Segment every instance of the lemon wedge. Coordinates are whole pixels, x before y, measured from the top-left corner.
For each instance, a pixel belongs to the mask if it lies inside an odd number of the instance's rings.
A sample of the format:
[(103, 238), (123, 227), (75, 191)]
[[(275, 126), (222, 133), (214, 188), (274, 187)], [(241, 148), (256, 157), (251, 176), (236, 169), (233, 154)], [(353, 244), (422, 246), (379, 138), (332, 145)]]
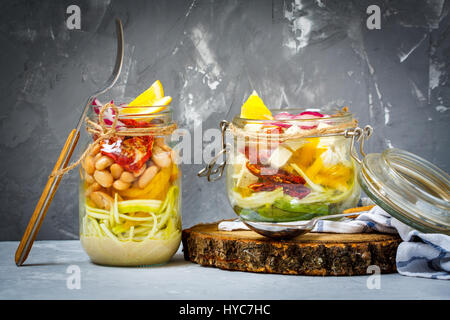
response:
[(129, 103), (127, 107), (121, 109), (119, 113), (128, 115), (137, 114), (142, 114), (157, 113), (165, 109), (166, 106), (169, 105), (172, 100), (171, 96), (164, 96), (164, 91), (161, 82), (157, 79), (150, 87)]
[(163, 88), (161, 83), (158, 79), (146, 90), (137, 97), (131, 102), (127, 105), (134, 107), (145, 106), (152, 106), (155, 101), (164, 97), (164, 93)]
[(240, 118), (259, 120), (273, 120), (273, 117), (269, 109), (265, 105), (261, 98), (259, 96), (254, 90), (245, 103), (241, 106), (241, 111)]

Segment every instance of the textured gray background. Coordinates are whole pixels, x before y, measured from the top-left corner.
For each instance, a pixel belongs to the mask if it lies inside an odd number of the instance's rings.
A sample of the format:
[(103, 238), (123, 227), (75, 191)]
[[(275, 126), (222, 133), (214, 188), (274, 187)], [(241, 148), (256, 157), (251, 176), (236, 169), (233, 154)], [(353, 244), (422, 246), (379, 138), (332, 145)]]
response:
[[(124, 23), (126, 48), (123, 74), (113, 93), (115, 97), (132, 97), (158, 79), (163, 83), (166, 93), (172, 96), (180, 125), (192, 131), (202, 123), (203, 130), (217, 126), (221, 119), (231, 119), (250, 92), (255, 88), (270, 107), (322, 105), (332, 103), (349, 105), (362, 124), (371, 124), (377, 131), (368, 146), (369, 152), (377, 152), (387, 147), (397, 147), (416, 153), (449, 172), (450, 57), (450, 3), (442, 0), (414, 1), (310, 1), (271, 0), (235, 1), (2, 1), (0, 5), (0, 160), (0, 240), (20, 240), (56, 158), (67, 135), (78, 119), (84, 100), (108, 78), (113, 64), (115, 47), (114, 18), (119, 16)], [(183, 170), (183, 226), (187, 227), (199, 222), (211, 221), (235, 216), (226, 199), (223, 181), (211, 185), (195, 176), (201, 165), (184, 165)], [(78, 233), (77, 173), (73, 172), (64, 178), (47, 215), (38, 239), (77, 239)], [(65, 25), (66, 9), (69, 4), (79, 4), (82, 14), (81, 30), (68, 30)], [(373, 3), (382, 8), (382, 30), (367, 30), (366, 25), (366, 8)]]

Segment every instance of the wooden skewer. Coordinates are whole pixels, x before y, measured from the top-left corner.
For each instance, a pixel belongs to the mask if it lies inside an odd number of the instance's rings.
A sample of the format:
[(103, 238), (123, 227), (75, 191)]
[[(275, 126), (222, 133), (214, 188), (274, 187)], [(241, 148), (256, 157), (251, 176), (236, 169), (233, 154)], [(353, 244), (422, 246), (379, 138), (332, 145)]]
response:
[[(61, 180), (62, 175), (58, 176), (49, 177), (49, 178), (31, 218), (15, 254), (15, 262), (17, 266), (21, 266), (26, 259), (47, 212), (50, 204)], [(80, 134), (75, 128), (70, 133), (59, 156), (54, 168), (54, 172), (61, 168), (65, 168), (72, 155), (79, 138)]]

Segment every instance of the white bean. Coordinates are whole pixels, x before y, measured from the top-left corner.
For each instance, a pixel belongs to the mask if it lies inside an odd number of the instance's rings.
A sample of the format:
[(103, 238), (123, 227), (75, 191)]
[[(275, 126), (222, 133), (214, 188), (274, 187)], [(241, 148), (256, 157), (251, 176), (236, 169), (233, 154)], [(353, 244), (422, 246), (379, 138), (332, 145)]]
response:
[(86, 172), (87, 173), (91, 175), (94, 173), (95, 169), (94, 161), (93, 157), (88, 155), (85, 159), (84, 162), (84, 168)]
[(92, 175), (91, 175), (86, 172), (85, 175), (85, 181), (89, 184), (91, 184), (95, 182), (95, 181)]
[(105, 170), (96, 170), (94, 173), (94, 178), (101, 186), (106, 188), (110, 187), (113, 183), (114, 180), (110, 172)]
[(160, 169), (155, 165), (151, 165), (153, 166), (148, 167), (140, 177), (138, 181), (138, 187), (141, 188), (141, 189), (146, 187), (154, 177), (158, 171)]
[(119, 179), (122, 173), (123, 173), (123, 169), (119, 164), (115, 163), (110, 166), (110, 171), (114, 179)]
[(139, 171), (133, 173), (134, 177), (136, 177), (136, 178), (143, 174), (143, 173), (146, 169), (146, 167), (147, 167), (145, 163), (144, 164), (139, 170)]
[(95, 164), (95, 168), (98, 170), (103, 170), (107, 168), (114, 163), (114, 160), (111, 158), (107, 156), (103, 155), (97, 160)]
[(100, 191), (95, 191), (97, 192), (92, 192), (92, 194), (90, 196), (91, 199), (95, 204), (98, 208), (109, 210), (113, 201), (113, 198), (109, 196), (109, 195), (105, 193)]
[(119, 180), (114, 181), (113, 186), (115, 189), (121, 191), (129, 188), (130, 187), (130, 183), (123, 182), (123, 181), (119, 179)]
[(168, 167), (171, 163), (172, 161), (170, 155), (170, 153), (165, 151), (161, 148), (157, 146), (156, 145), (153, 149), (152, 160), (155, 164), (162, 168)]
[(121, 180), (126, 183), (130, 183), (134, 181), (135, 179), (135, 175), (134, 177), (133, 173), (126, 171), (125, 171), (121, 174), (120, 179)]

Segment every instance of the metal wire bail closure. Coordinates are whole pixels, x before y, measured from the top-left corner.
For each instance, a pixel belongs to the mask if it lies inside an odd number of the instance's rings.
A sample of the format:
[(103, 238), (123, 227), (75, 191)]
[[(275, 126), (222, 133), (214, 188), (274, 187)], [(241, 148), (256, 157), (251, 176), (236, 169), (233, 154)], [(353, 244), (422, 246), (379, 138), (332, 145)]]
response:
[(364, 142), (369, 139), (373, 132), (373, 128), (369, 125), (366, 125), (363, 129), (359, 127), (354, 128), (345, 130), (344, 135), (344, 137), (349, 138), (351, 138), (350, 153), (353, 159), (359, 164), (361, 164), (361, 160), (360, 160), (356, 151), (355, 150), (355, 141), (359, 142), (360, 144), (359, 150), (362, 157), (366, 157), (366, 153), (364, 151)]
[[(223, 119), (220, 123), (222, 138), (222, 148), (214, 158), (210, 162), (205, 168), (198, 172), (198, 177), (207, 177), (208, 182), (213, 182), (220, 179), (223, 175), (226, 166), (227, 160), (227, 153), (229, 150), (230, 145), (226, 144), (225, 139), (225, 134), (228, 127), (230, 123)], [(217, 160), (224, 154), (224, 161), (215, 168)]]

